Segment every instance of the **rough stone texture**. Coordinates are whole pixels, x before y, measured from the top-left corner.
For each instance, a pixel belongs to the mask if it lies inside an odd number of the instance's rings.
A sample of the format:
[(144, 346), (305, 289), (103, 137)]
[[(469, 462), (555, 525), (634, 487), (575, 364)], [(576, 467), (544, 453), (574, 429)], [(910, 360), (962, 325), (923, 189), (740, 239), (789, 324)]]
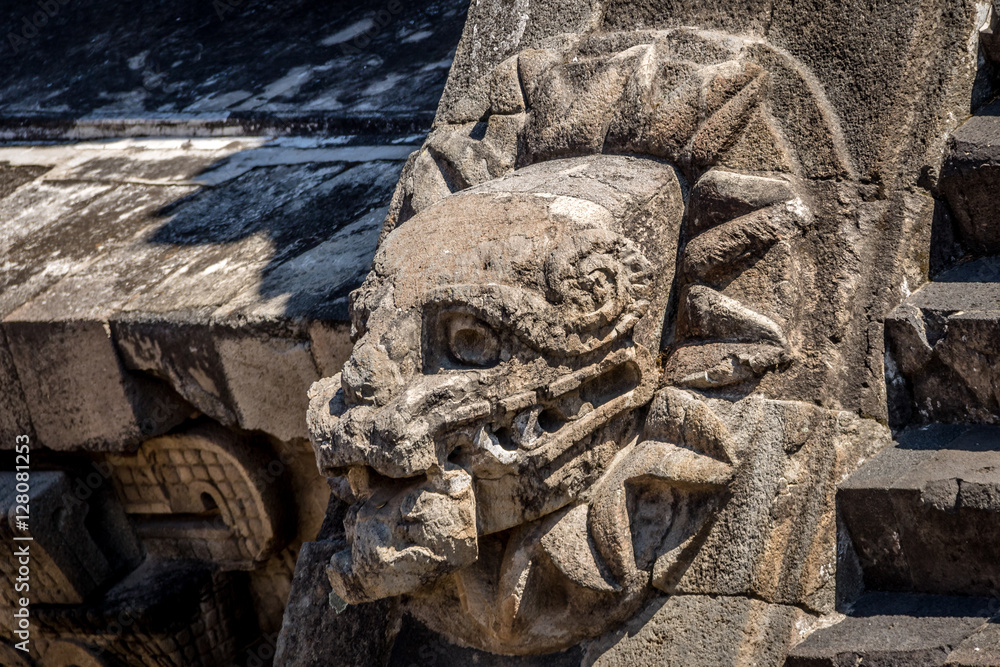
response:
[(838, 503), (863, 571), (867, 588), (878, 590), (1000, 597), (1000, 572), (995, 555), (1000, 546), (997, 519), (1000, 508), (1000, 481), (995, 472), (1000, 463), (1000, 431), (995, 427), (930, 426), (901, 435), (898, 443), (877, 455), (841, 486)]
[(793, 607), (775, 605), (743, 597), (672, 596), (656, 598), (619, 632), (590, 644), (581, 665), (600, 667), (637, 667), (641, 665), (690, 665), (699, 664), (777, 666), (782, 665), (786, 651), (796, 641), (800, 624), (807, 623), (808, 615)]
[(992, 665), (1000, 664), (1000, 619), (994, 617), (990, 622), (982, 626), (974, 633), (968, 637), (949, 654), (946, 664), (949, 667), (986, 667)]
[[(389, 236), (354, 304), (367, 311), (363, 333), (341, 377), (315, 386), (310, 411), (319, 465), (328, 475), (349, 468), (337, 494), (352, 505), (346, 548), (331, 561), (330, 580), (337, 594), (352, 603), (407, 593), (456, 571), (439, 596), (416, 602), (413, 612), (432, 629), (463, 624), (462, 641), (516, 653), (537, 652), (595, 632), (641, 602), (643, 574), (630, 559), (610, 563), (611, 574), (600, 572), (626, 536), (620, 501), (595, 499), (589, 514), (611, 534), (598, 538), (594, 554), (588, 546), (587, 505), (578, 503), (583, 492), (595, 484), (638, 425), (633, 418), (611, 421), (647, 401), (657, 377), (648, 348), (658, 338), (661, 321), (643, 316), (657, 288), (670, 280), (662, 259), (675, 256), (668, 229), (677, 229), (682, 201), (673, 170), (658, 163), (622, 157), (548, 162), (510, 176), (510, 194), (474, 189), (430, 209), (422, 224), (412, 221)], [(556, 625), (538, 608), (545, 586), (523, 590), (517, 579), (544, 565), (554, 552), (562, 552), (548, 576), (578, 598)], [(611, 494), (655, 464), (656, 455), (639, 448), (624, 452), (607, 482)], [(452, 613), (450, 599), (462, 589), (480, 616)], [(674, 473), (711, 487), (717, 479), (682, 470), (653, 473), (668, 481)], [(487, 536), (517, 529), (507, 557), (499, 557), (504, 545)], [(649, 200), (663, 204), (666, 214), (651, 220), (644, 207)], [(488, 629), (495, 623), (523, 626), (511, 636)], [(484, 229), (469, 211), (495, 212)], [(433, 251), (447, 239), (449, 249), (439, 261)], [(385, 489), (375, 473), (400, 480)], [(564, 368), (545, 368), (553, 354)], [(418, 343), (423, 318), (427, 345)], [(504, 321), (513, 316), (517, 325), (507, 330)], [(570, 539), (574, 554), (558, 545)], [(425, 375), (418, 370), (427, 367), (443, 371)], [(427, 471), (427, 480), (406, 480)]]
[[(398, 620), (394, 600), (385, 600), (362, 605), (352, 605), (337, 613), (316, 614), (314, 609), (332, 606), (329, 598), (332, 591), (325, 568), (340, 546), (331, 540), (304, 543), (298, 557), (295, 575), (275, 656), (275, 665), (287, 667), (319, 667), (330, 664), (332, 660), (346, 666), (386, 665), (391, 650)], [(417, 664), (429, 664), (422, 658)]]
[(183, 434), (151, 439), (143, 443), (134, 457), (110, 457), (112, 478), (127, 514), (134, 515), (133, 522), (149, 555), (167, 559), (199, 559), (211, 561), (225, 569), (250, 569), (267, 560), (283, 547), (289, 529), (287, 512), (279, 499), (288, 492), (283, 479), (274, 479), (267, 471), (267, 455), (245, 439), (238, 438), (218, 427), (205, 426), (192, 429)]
[(161, 434), (181, 423), (190, 411), (180, 398), (154, 380), (132, 376), (122, 369), (106, 325), (99, 314), (93, 321), (50, 321), (58, 316), (53, 312), (40, 313), (20, 308), (4, 324), (20, 382), (39, 440), (54, 450), (91, 449), (97, 451), (118, 451), (132, 447), (144, 438)]
[(709, 404), (731, 431), (739, 464), (729, 488), (730, 499), (720, 510), (689, 568), (662, 582), (654, 581), (659, 589), (684, 594), (747, 595), (767, 602), (798, 606), (820, 614), (834, 611), (837, 544), (834, 505), (837, 484), (874, 453), (889, 444), (888, 429), (846, 412), (831, 412), (800, 403), (778, 402), (749, 398), (732, 405), (720, 402)]
[(944, 665), (979, 664), (995, 664), (995, 655), (980, 663), (962, 662), (966, 650), (952, 650), (963, 645), (966, 639), (984, 627), (997, 610), (996, 601), (982, 598), (945, 597), (922, 595), (871, 593), (859, 600), (848, 618), (832, 627), (818, 630), (793, 649), (786, 663), (787, 667), (844, 667), (863, 664), (916, 667), (936, 667)]
[[(1000, 423), (1000, 282), (986, 282), (991, 276), (978, 272), (979, 281), (946, 281), (955, 274), (946, 274), (922, 288), (894, 311), (885, 322), (891, 357), (890, 380), (895, 386), (897, 413), (917, 423)], [(985, 270), (989, 264), (979, 264)]]
[[(485, 74), (516, 53), (543, 48), (558, 41), (557, 35), (599, 31), (634, 31), (633, 43), (644, 42), (646, 29), (668, 30), (687, 26), (762, 39), (799, 59), (827, 98), (821, 113), (842, 118), (844, 143), (864, 177), (879, 175), (885, 184), (896, 178), (917, 178), (925, 160), (934, 165), (940, 160), (947, 134), (967, 113), (973, 92), (979, 28), (983, 24), (988, 3), (932, 4), (909, 2), (882, 7), (860, 2), (837, 2), (803, 5), (790, 0), (746, 2), (687, 0), (580, 2), (556, 11), (551, 3), (473, 4), (439, 110), (439, 121), (451, 122), (451, 118), (479, 118), (488, 107), (490, 85)], [(820, 140), (822, 123), (812, 109), (799, 109), (789, 100), (776, 110), (794, 119), (793, 141)], [(859, 75), (869, 82), (864, 88), (853, 84)], [(932, 72), (943, 77), (931, 83), (926, 77)]]
[[(347, 343), (346, 296), (367, 270), (392, 186), (409, 148), (405, 146), (333, 146), (321, 140), (132, 140), (61, 147), (0, 148), (0, 163), (51, 165), (0, 201), (12, 215), (3, 220), (0, 241), (7, 252), (0, 305), (5, 333), (0, 368), (11, 382), (4, 431), (33, 426), (42, 445), (55, 449), (126, 450), (177, 425), (195, 409), (227, 425), (263, 431), (285, 440), (304, 437), (307, 387), (345, 356), (336, 350)], [(319, 358), (312, 351), (313, 335), (320, 339)]]
[(6, 74), (0, 93), (0, 136), (39, 139), (171, 134), (181, 136), (319, 132), (336, 134), (425, 132), (432, 118), (464, 20), (464, 6), (441, 2), (336, 2), (237, 0), (207, 3), (192, 1), (151, 4), (140, 13), (118, 3), (59, 3), (39, 27), (32, 25), (39, 7), (13, 4), (0, 9), (0, 24), (5, 26), (0, 62)]
[(995, 102), (967, 121), (951, 135), (941, 174), (940, 188), (947, 200), (956, 219), (960, 239), (969, 249), (978, 253), (995, 254), (1000, 253), (1000, 232), (995, 223), (998, 211), (993, 194), (996, 190), (1000, 165), (1000, 118), (996, 117), (1000, 106)]

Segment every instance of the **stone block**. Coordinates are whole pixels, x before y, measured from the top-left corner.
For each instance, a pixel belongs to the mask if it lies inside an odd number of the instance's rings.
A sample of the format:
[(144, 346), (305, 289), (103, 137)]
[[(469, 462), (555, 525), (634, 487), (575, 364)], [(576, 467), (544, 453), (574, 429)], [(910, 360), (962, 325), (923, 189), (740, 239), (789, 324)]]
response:
[(152, 379), (128, 373), (121, 366), (106, 323), (99, 321), (35, 321), (14, 319), (3, 323), (13, 358), (40, 444), (54, 450), (87, 449), (93, 451), (126, 451), (146, 438), (165, 432), (182, 421), (191, 410), (169, 387)]
[[(36, 184), (31, 184), (17, 193), (28, 207), (29, 220), (19, 220), (21, 211), (11, 211), (4, 229), (11, 242), (7, 249), (10, 259), (0, 277), (0, 315), (5, 315), (47, 290), (65, 278), (101, 265), (101, 258), (132, 243), (144, 232), (161, 224), (158, 213), (165, 205), (194, 191), (194, 187), (158, 187), (133, 183), (114, 184), (79, 181), (46, 180)], [(120, 274), (136, 267), (137, 261), (124, 261), (120, 258), (112, 264)], [(47, 154), (42, 148), (40, 160), (63, 158), (72, 161), (72, 157)], [(30, 197), (48, 195), (36, 203)], [(23, 233), (26, 227), (31, 233)]]
[(995, 388), (1000, 385), (1000, 282), (933, 282), (922, 287), (887, 317), (885, 327), (888, 352), (887, 377), (891, 395), (895, 397), (895, 411), (902, 422), (925, 423), (1000, 423), (1000, 399)]
[(971, 117), (950, 136), (943, 164), (939, 186), (955, 215), (960, 238), (969, 250), (975, 253), (1000, 254), (1000, 227), (996, 223), (1000, 208), (995, 195), (1000, 184), (1000, 118), (996, 115), (1000, 105), (995, 102), (980, 113)]
[(900, 594), (870, 593), (858, 601), (850, 615), (835, 625), (818, 630), (793, 649), (785, 663), (786, 667), (844, 667), (869, 664), (887, 667), (937, 667), (945, 665), (953, 648), (959, 645), (988, 621), (996, 610), (989, 599)]
[(265, 327), (259, 328), (248, 324), (238, 328), (217, 326), (215, 330), (219, 361), (224, 373), (229, 394), (232, 398), (232, 406), (242, 428), (267, 432), (282, 440), (308, 437), (306, 414), (308, 407), (308, 389), (320, 376), (313, 359), (308, 340), (303, 338), (274, 335)]
[[(32, 602), (47, 604), (80, 604), (88, 595), (107, 582), (113, 573), (111, 565), (94, 540), (85, 521), (90, 507), (73, 495), (69, 478), (64, 472), (36, 471), (30, 473), (28, 499), (27, 532), (14, 526), (13, 516), (24, 513), (17, 510), (17, 482), (14, 472), (0, 472), (0, 514), (6, 518), (0, 526), (3, 543), (2, 569), (11, 585), (17, 572), (18, 548), (27, 547), (30, 554), (31, 575), (29, 581)], [(17, 595), (9, 588), (2, 593), (6, 603), (13, 606), (9, 597)], [(33, 539), (29, 541), (13, 541), (15, 536), (30, 535)]]
[(1000, 481), (994, 472), (1000, 465), (1000, 427), (964, 427), (939, 425), (914, 430), (901, 435), (898, 443), (877, 455), (839, 488), (838, 507), (852, 541), (869, 589), (955, 595), (1000, 596), (1000, 565), (995, 557), (1000, 547)]

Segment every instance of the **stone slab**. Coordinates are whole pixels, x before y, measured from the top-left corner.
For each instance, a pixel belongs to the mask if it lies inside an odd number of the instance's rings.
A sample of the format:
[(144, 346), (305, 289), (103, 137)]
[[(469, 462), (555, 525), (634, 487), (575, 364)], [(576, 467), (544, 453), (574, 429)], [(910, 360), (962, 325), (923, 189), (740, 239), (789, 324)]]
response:
[(894, 446), (882, 451), (842, 485), (838, 492), (838, 509), (858, 556), (868, 589), (961, 595), (1000, 596), (1000, 570), (995, 555), (999, 547), (1000, 480), (994, 472), (1000, 464), (1000, 430), (996, 427), (966, 427), (937, 425), (905, 432)]
[(888, 360), (886, 368), (891, 407), (899, 423), (1000, 423), (1000, 400), (995, 389), (1000, 377), (1000, 282), (967, 282), (960, 280), (972, 274), (990, 276), (991, 264), (982, 260), (975, 266), (955, 268), (949, 275), (955, 282), (929, 282), (886, 317), (885, 326)]
[(320, 4), (306, 0), (278, 3), (261, 0), (228, 0), (211, 3), (186, 0), (143, 10), (141, 17), (128, 7), (109, 2), (91, 5), (57, 2), (39, 15), (39, 6), (11, 5), (0, 9), (0, 24), (7, 26), (0, 62), (6, 76), (0, 92), (1, 135), (28, 139), (99, 136), (128, 136), (170, 133), (180, 137), (201, 134), (280, 132), (300, 133), (419, 132), (429, 128), (461, 30), (465, 7), (440, 1)]
[(996, 611), (996, 601), (990, 599), (878, 593), (871, 593), (859, 600), (850, 615), (831, 627), (818, 630), (793, 649), (786, 663), (786, 667), (844, 667), (867, 664), (889, 667), (937, 667), (945, 664), (952, 650), (985, 624)]
[(0, 205), (8, 214), (0, 225), (0, 246), (6, 255), (0, 277), (0, 315), (5, 330), (0, 365), (7, 388), (4, 431), (18, 434), (37, 422), (40, 445), (60, 449), (84, 448), (122, 451), (168, 429), (196, 409), (224, 424), (266, 432), (280, 439), (305, 438), (306, 390), (321, 372), (336, 373), (348, 350), (347, 297), (367, 271), (408, 145), (369, 146), (331, 140), (249, 138), (237, 140), (197, 139), (130, 139), (59, 146), (0, 147), (0, 161), (24, 171)]

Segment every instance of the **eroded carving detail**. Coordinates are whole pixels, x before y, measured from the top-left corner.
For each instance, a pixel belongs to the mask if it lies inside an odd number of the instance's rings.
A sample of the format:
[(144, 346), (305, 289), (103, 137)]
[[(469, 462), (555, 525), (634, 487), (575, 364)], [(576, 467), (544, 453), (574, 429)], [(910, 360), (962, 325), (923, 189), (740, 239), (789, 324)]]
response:
[(145, 442), (134, 456), (114, 456), (110, 458), (116, 485), (126, 513), (131, 515), (149, 553), (165, 558), (194, 558), (215, 562), (229, 569), (251, 569), (271, 557), (282, 545), (279, 493), (267, 471), (267, 459), (236, 436), (220, 428), (200, 427), (183, 434), (162, 437)]

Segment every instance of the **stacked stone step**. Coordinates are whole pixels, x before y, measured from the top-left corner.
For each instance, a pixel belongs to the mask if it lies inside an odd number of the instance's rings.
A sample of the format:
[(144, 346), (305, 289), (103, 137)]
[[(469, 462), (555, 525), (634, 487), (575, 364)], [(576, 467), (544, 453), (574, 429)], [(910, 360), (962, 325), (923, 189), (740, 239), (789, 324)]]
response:
[(841, 541), (838, 578), (845, 597), (843, 621), (815, 633), (797, 647), (786, 663), (791, 667), (869, 664), (965, 667), (1000, 664), (1000, 476), (1000, 198), (1000, 104), (995, 103), (965, 123), (952, 136), (939, 183), (944, 224), (938, 231), (932, 259), (944, 258), (947, 266), (893, 311), (886, 321), (886, 377), (890, 408), (898, 439), (840, 486), (838, 493)]

